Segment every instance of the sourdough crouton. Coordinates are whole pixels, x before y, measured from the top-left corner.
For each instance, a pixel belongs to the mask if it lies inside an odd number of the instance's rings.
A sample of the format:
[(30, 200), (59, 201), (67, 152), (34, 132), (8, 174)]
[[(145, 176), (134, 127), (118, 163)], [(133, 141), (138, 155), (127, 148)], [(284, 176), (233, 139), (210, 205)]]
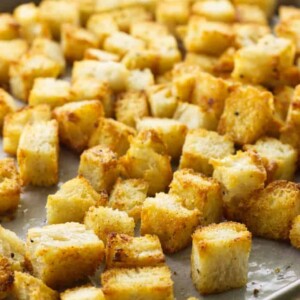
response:
[(11, 95), (4, 90), (5, 89), (0, 88), (0, 128), (2, 128), (4, 123), (4, 120), (7, 114), (11, 113), (15, 111), (17, 107), (15, 101), (11, 96)]
[(127, 81), (127, 91), (143, 91), (154, 84), (155, 80), (153, 75), (150, 69), (145, 69), (143, 70), (131, 70)]
[[(48, 224), (55, 224), (60, 223), (75, 222), (82, 223), (85, 215), (89, 208), (93, 206), (105, 206), (108, 201), (108, 197), (105, 192), (97, 193), (93, 188), (89, 182), (83, 177), (79, 176), (64, 183), (58, 191), (54, 194), (48, 196), (47, 201), (46, 210), (47, 208), (47, 220)], [(66, 210), (68, 213), (66, 214)]]
[(236, 11), (236, 20), (240, 23), (252, 23), (256, 24), (267, 25), (268, 21), (266, 16), (264, 12), (259, 6), (250, 4), (240, 4), (235, 7)]
[(118, 177), (119, 173), (118, 164), (118, 160), (116, 154), (108, 148), (104, 146), (99, 145), (84, 151), (80, 157), (80, 162), (78, 172), (78, 174), (83, 176), (90, 182), (94, 189), (98, 192), (105, 190), (109, 192)]
[(0, 299), (7, 299), (7, 298), (11, 291), (13, 287), (14, 277), (14, 273), (8, 260), (8, 259), (0, 255)]
[(172, 195), (158, 192), (154, 198), (147, 198), (143, 204), (141, 216), (141, 235), (150, 234), (157, 235), (162, 245), (163, 250), (167, 253), (175, 253), (188, 246), (191, 241), (191, 235), (199, 224), (200, 213), (197, 209), (189, 210), (182, 206), (180, 198), (175, 195)]
[(234, 5), (245, 4), (247, 4), (256, 5), (262, 9), (267, 16), (267, 17), (271, 17), (272, 16), (275, 9), (276, 3), (276, 1), (274, 0), (233, 0)]
[(11, 14), (5, 13), (1, 13), (0, 16), (0, 40), (10, 40), (17, 39), (19, 36), (20, 25), (19, 24)]
[(89, 60), (95, 60), (105, 62), (118, 62), (120, 59), (121, 58), (117, 55), (109, 52), (94, 48), (89, 48), (85, 50), (84, 55), (84, 59)]
[(27, 235), (26, 250), (26, 256), (31, 266), (34, 275), (40, 279), (51, 288), (57, 289), (71, 286), (82, 280), (86, 279), (87, 276), (92, 275), (100, 264), (104, 256), (104, 244), (91, 230), (87, 230), (84, 225), (77, 223), (67, 223), (63, 224), (50, 225), (40, 228), (30, 228)]
[(12, 155), (16, 155), (20, 137), (22, 132), (25, 125), (29, 123), (33, 123), (39, 121), (48, 121), (51, 117), (51, 113), (49, 105), (39, 105), (34, 107), (30, 107), (28, 106), (17, 111), (9, 114), (5, 117), (3, 127), (3, 150), (8, 153)]
[(214, 224), (198, 229), (193, 235), (193, 241), (191, 261), (192, 277), (193, 282), (197, 289), (202, 294), (209, 294), (223, 292), (231, 289), (245, 286), (247, 282), (248, 272), (248, 263), (251, 246), (251, 234), (243, 224), (231, 222), (224, 222), (226, 223)]
[(121, 159), (121, 163), (124, 168), (125, 174), (130, 178), (142, 178), (149, 183), (149, 187), (148, 194), (153, 195), (158, 192), (164, 191), (169, 184), (172, 178), (172, 169), (170, 161), (170, 157), (166, 154), (166, 147), (155, 131), (149, 130), (145, 131), (141, 131), (136, 137), (130, 137), (130, 146), (126, 154)]
[(177, 196), (181, 199), (182, 205), (187, 208), (192, 210), (196, 208), (200, 211), (201, 215), (200, 224), (203, 225), (207, 225), (213, 223), (217, 223), (221, 221), (222, 217), (223, 206), (222, 199), (222, 191), (220, 183), (216, 180), (212, 178), (209, 178), (199, 173), (197, 173), (190, 169), (182, 169), (177, 171), (173, 175), (173, 179), (170, 185), (170, 189), (169, 193)]
[(290, 241), (293, 246), (299, 249), (300, 249), (300, 215), (299, 214), (293, 221), (291, 229), (289, 235)]
[(38, 186), (50, 186), (56, 184), (58, 181), (58, 161), (59, 151), (58, 128), (57, 120), (52, 120), (50, 121), (36, 122), (32, 124), (27, 124), (24, 129), (20, 138), (19, 146), (17, 152), (17, 157), (21, 179), (24, 185), (32, 184)]
[(129, 216), (134, 218), (135, 222), (139, 220), (141, 216), (141, 211), (142, 205), (147, 196), (149, 185), (145, 180), (141, 179), (130, 179), (122, 180), (120, 177), (115, 184), (111, 192), (108, 205), (112, 208), (127, 212)]
[(61, 300), (105, 300), (104, 294), (100, 288), (97, 288), (93, 286), (84, 286), (82, 287), (78, 287), (70, 289), (67, 290), (60, 294)]
[(266, 171), (260, 157), (256, 153), (249, 151), (246, 152), (238, 151), (237, 154), (228, 156), (222, 159), (212, 159), (210, 161), (214, 168), (213, 177), (221, 183), (223, 191), (223, 200), (225, 217), (234, 220), (239, 220), (240, 215), (243, 211), (243, 206), (253, 192), (264, 187), (267, 176)]
[(242, 220), (253, 234), (253, 235), (278, 240), (286, 240), (289, 238), (289, 234), (293, 219), (300, 214), (300, 190), (298, 184), (281, 180), (283, 181), (275, 181), (269, 184), (265, 189), (261, 189), (253, 193), (250, 199), (245, 203), (245, 212), (242, 216)]
[(237, 86), (232, 92), (226, 100), (225, 108), (220, 120), (218, 127), (218, 132), (221, 134), (227, 134), (236, 143), (240, 145), (251, 144), (264, 135), (265, 135), (274, 122), (273, 120), (274, 112), (274, 102), (273, 95), (269, 92), (265, 91), (249, 86)]
[(178, 159), (182, 153), (182, 149), (185, 139), (187, 133), (187, 129), (186, 125), (176, 120), (164, 118), (162, 119), (158, 118), (146, 117), (137, 122), (137, 131), (148, 130), (152, 130), (156, 132), (166, 146), (167, 152), (173, 159)]
[(18, 206), (20, 200), (21, 188), (21, 182), (15, 162), (13, 158), (4, 158), (0, 160), (0, 214), (6, 214), (4, 213), (15, 211)]
[(122, 211), (111, 209), (113, 208), (98, 206), (100, 207), (91, 207), (87, 212), (84, 219), (84, 223), (87, 228), (93, 230), (98, 237), (106, 244), (109, 233), (123, 233), (134, 237), (134, 231), (135, 223), (133, 218), (129, 217), (127, 213)]
[(95, 129), (91, 136), (89, 141), (88, 146), (91, 147), (98, 145), (106, 146), (113, 151), (119, 156), (121, 156), (125, 154), (129, 147), (129, 137), (134, 136), (136, 132), (135, 129), (113, 119), (103, 118), (103, 117), (98, 119), (98, 125)]
[(23, 300), (31, 299), (29, 300), (41, 300), (39, 299), (48, 300), (59, 300), (59, 293), (55, 291), (50, 288), (41, 280), (30, 275), (26, 273), (18, 272), (16, 271), (14, 274), (14, 280), (12, 294), (16, 299)]
[(104, 111), (102, 103), (98, 100), (87, 100), (85, 101), (75, 102), (69, 103), (55, 109), (53, 113), (54, 117), (57, 121), (59, 126), (59, 132), (60, 142), (62, 143), (71, 149), (79, 153), (88, 147), (88, 142), (95, 128), (97, 127), (99, 118), (104, 116)]
[(165, 262), (165, 258), (158, 237), (154, 235), (147, 235), (140, 237), (135, 237), (129, 236), (125, 234), (117, 234), (113, 233), (108, 236), (106, 248), (106, 264), (107, 268), (129, 268), (157, 266)]
[(204, 129), (195, 129), (189, 131), (186, 137), (183, 147), (182, 154), (179, 167), (181, 169), (186, 168), (190, 168), (198, 172), (201, 172), (207, 176), (211, 176), (213, 172), (213, 168), (209, 160), (212, 158), (221, 159), (229, 155), (234, 153), (234, 145), (232, 141), (226, 136), (222, 136), (212, 131), (208, 131)]
[(171, 272), (167, 266), (161, 266), (157, 267), (148, 267), (132, 269), (120, 268), (110, 269), (101, 274), (101, 281), (103, 288), (104, 295), (106, 300), (118, 300), (116, 299), (128, 300), (140, 298), (144, 300), (170, 300), (174, 299), (173, 290), (173, 282), (171, 278)]

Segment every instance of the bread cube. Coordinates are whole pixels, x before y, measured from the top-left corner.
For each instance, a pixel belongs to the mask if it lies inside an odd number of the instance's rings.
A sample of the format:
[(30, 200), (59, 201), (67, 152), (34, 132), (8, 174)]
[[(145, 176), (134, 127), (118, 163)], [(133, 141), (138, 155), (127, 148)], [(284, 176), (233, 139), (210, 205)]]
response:
[(211, 158), (221, 159), (225, 157), (234, 153), (234, 144), (231, 139), (226, 136), (222, 136), (217, 133), (212, 131), (208, 131), (204, 129), (195, 129), (189, 131), (186, 137), (183, 147), (182, 154), (179, 167), (181, 169), (186, 168), (190, 168), (196, 171), (196, 172), (200, 172), (208, 176), (211, 176), (213, 172), (213, 168), (210, 162), (209, 162)]
[(28, 49), (28, 44), (24, 40), (18, 39), (13, 39), (15, 40), (10, 40), (8, 41), (4, 40), (0, 40), (0, 50), (1, 48), (0, 55), (0, 82), (3, 83), (8, 83), (9, 81), (9, 69), (10, 65), (14, 62), (16, 62), (20, 59), (23, 54), (25, 54)]
[(114, 209), (117, 209), (121, 211), (126, 211), (128, 215), (136, 221), (140, 220), (141, 212), (142, 205), (145, 200), (147, 196), (149, 185), (145, 180), (141, 179), (128, 179), (122, 180), (120, 177), (115, 184), (111, 192), (108, 205)]
[(12, 113), (7, 114), (4, 120), (3, 129), (3, 150), (8, 153), (12, 155), (16, 155), (20, 137), (22, 132), (25, 125), (29, 123), (33, 123), (39, 121), (48, 121), (51, 117), (51, 113), (49, 105), (39, 105), (34, 107), (30, 107), (28, 106), (17, 111)]
[[(61, 34), (61, 29), (63, 24), (80, 25), (80, 17), (78, 7), (76, 3), (68, 1), (62, 1), (48, 0), (42, 2), (39, 7), (39, 18), (45, 23), (49, 26), (52, 35), (55, 39), (59, 39)], [(60, 12), (64, 12), (63, 14)]]
[(200, 54), (188, 52), (185, 57), (184, 62), (188, 65), (196, 65), (201, 68), (202, 71), (210, 73), (213, 73), (214, 69), (214, 66), (217, 62), (218, 58), (210, 55)]
[(231, 137), (234, 142), (240, 145), (251, 144), (261, 137), (266, 134), (274, 121), (274, 102), (273, 95), (269, 92), (265, 91), (249, 86), (237, 86), (232, 92), (226, 100), (225, 108), (220, 120), (218, 127), (218, 132), (221, 134), (226, 134)]
[(293, 6), (289, 6), (281, 5), (279, 8), (279, 20), (282, 21), (286, 21), (292, 19), (296, 19), (300, 18), (300, 12), (299, 8)]
[(257, 5), (258, 6), (263, 10), (268, 17), (271, 17), (273, 14), (275, 9), (276, 3), (276, 1), (274, 0), (233, 0), (234, 5), (245, 4)]
[(90, 48), (98, 48), (98, 41), (96, 36), (92, 33), (85, 29), (73, 25), (67, 24), (63, 24), (61, 32), (61, 43), (64, 55), (66, 59), (70, 61), (81, 60), (83, 59), (85, 51)]
[(214, 224), (198, 229), (193, 235), (193, 242), (191, 259), (192, 279), (195, 286), (201, 294), (209, 294), (223, 292), (235, 288), (243, 287), (247, 284), (248, 272), (248, 264), (251, 247), (251, 234), (243, 224), (231, 222), (227, 222), (219, 224)]
[(57, 120), (52, 120), (50, 121), (44, 121), (27, 124), (23, 130), (20, 140), (17, 152), (17, 157), (20, 175), (23, 185), (27, 185), (30, 184), (38, 186), (50, 186), (56, 184), (58, 181), (58, 161), (59, 151), (58, 128)]
[(147, 267), (156, 266), (161, 264), (165, 262), (165, 258), (158, 237), (155, 235), (147, 235), (140, 237), (132, 237), (125, 234), (110, 233), (107, 240), (106, 251), (106, 265), (108, 269), (113, 268), (126, 268)]
[(87, 230), (84, 225), (77, 223), (65, 223), (45, 226), (41, 228), (30, 228), (27, 235), (26, 250), (26, 256), (32, 268), (33, 275), (40, 279), (48, 286), (55, 289), (63, 288), (71, 286), (85, 279), (88, 275), (93, 275), (95, 271), (100, 264), (104, 256), (104, 244), (91, 230)]
[(176, 120), (164, 118), (162, 119), (158, 118), (146, 117), (137, 122), (137, 131), (146, 130), (151, 130), (156, 131), (161, 139), (165, 144), (167, 149), (167, 153), (174, 159), (178, 159), (180, 157), (187, 132), (188, 131), (186, 125)]
[(11, 40), (16, 39), (19, 37), (19, 33), (20, 27), (19, 23), (15, 20), (11, 14), (5, 13), (1, 13), (0, 16), (0, 40)]
[[(89, 182), (83, 177), (79, 176), (64, 183), (56, 193), (48, 196), (47, 201), (46, 210), (47, 208), (47, 220), (48, 224), (54, 224), (71, 222), (75, 222), (82, 223), (85, 215), (89, 208), (93, 206), (105, 206), (108, 201), (108, 197), (105, 192), (97, 193), (93, 188)], [(66, 214), (66, 210), (68, 213)]]
[(188, 209), (192, 210), (197, 208), (201, 214), (200, 217), (200, 224), (204, 226), (213, 223), (217, 223), (221, 221), (222, 217), (223, 206), (222, 195), (222, 191), (220, 183), (216, 180), (212, 178), (207, 177), (200, 173), (197, 173), (190, 169), (183, 169), (176, 171), (173, 175), (173, 179), (170, 185), (170, 189), (169, 193), (177, 196), (181, 199), (182, 205)]
[(300, 249), (300, 215), (299, 214), (293, 221), (291, 229), (289, 235), (290, 241), (293, 246), (299, 249)]
[(59, 132), (60, 142), (68, 147), (73, 150), (80, 153), (87, 148), (89, 140), (95, 128), (97, 127), (99, 118), (104, 116), (104, 111), (102, 103), (98, 100), (88, 100), (84, 101), (76, 102), (69, 103), (55, 109), (53, 113), (54, 117), (57, 121), (59, 126)]
[(270, 183), (265, 189), (261, 189), (253, 193), (252, 195), (245, 205), (245, 211), (247, 212), (242, 215), (242, 220), (253, 234), (253, 235), (276, 240), (288, 240), (292, 222), (293, 222), (294, 218), (300, 214), (300, 191), (299, 186), (297, 183), (280, 180)]
[(0, 299), (7, 299), (13, 287), (14, 277), (14, 273), (8, 260), (8, 259), (0, 255)]
[(105, 62), (110, 62), (110, 61), (114, 62), (118, 62), (120, 59), (119, 55), (114, 54), (109, 52), (94, 48), (89, 48), (85, 50), (84, 55), (84, 59), (89, 60), (95, 60)]
[(283, 143), (279, 140), (274, 138), (266, 137), (264, 138), (258, 139), (254, 145), (245, 145), (244, 148), (246, 150), (250, 150), (256, 152), (261, 158), (267, 172), (267, 181), (271, 182), (275, 180), (293, 180), (296, 169), (297, 161), (297, 152), (292, 146)]
[(143, 91), (154, 84), (155, 81), (154, 76), (150, 69), (146, 69), (142, 70), (131, 70), (127, 81), (127, 88), (126, 90), (130, 92), (133, 91)]
[(84, 300), (105, 300), (104, 294), (100, 288), (97, 288), (93, 286), (82, 286), (84, 287), (79, 287), (71, 289), (69, 289), (60, 294), (61, 300), (79, 300), (77, 299)]
[(245, 47), (236, 52), (234, 63), (234, 70), (231, 76), (235, 79), (245, 80), (254, 84), (261, 84), (269, 86), (274, 86), (278, 81), (278, 79), (284, 70), (292, 66), (295, 56), (295, 45), (289, 40), (275, 37), (271, 35), (267, 35), (259, 40), (257, 44)]
[(109, 233), (123, 233), (134, 237), (134, 231), (135, 223), (133, 218), (129, 217), (127, 213), (122, 211), (111, 209), (113, 208), (98, 206), (100, 207), (91, 207), (87, 212), (84, 219), (84, 223), (87, 228), (93, 230), (98, 237), (106, 244)]
[(294, 89), (292, 87), (288, 86), (281, 86), (274, 89), (274, 102), (275, 114), (281, 121), (285, 122), (287, 118), (289, 108), (293, 98), (294, 93)]
[(253, 23), (258, 24), (267, 25), (268, 22), (267, 17), (264, 12), (259, 6), (250, 4), (241, 4), (236, 6), (236, 18), (239, 23)]
[(267, 174), (260, 157), (254, 152), (249, 151), (245, 152), (239, 151), (234, 155), (228, 156), (222, 159), (213, 159), (210, 161), (214, 168), (213, 177), (221, 183), (223, 192), (223, 202), (225, 217), (232, 220), (239, 220), (243, 211), (244, 206), (253, 192), (264, 187), (264, 184), (267, 178)]
[(103, 288), (105, 299), (110, 300), (115, 300), (120, 299), (127, 300), (140, 298), (146, 300), (169, 300), (174, 299), (173, 290), (173, 282), (171, 278), (171, 272), (167, 266), (159, 266), (157, 267), (148, 267), (132, 269), (121, 268), (117, 268), (105, 271), (101, 276), (101, 281)]
[(142, 131), (135, 137), (130, 137), (130, 146), (126, 154), (121, 159), (121, 163), (124, 169), (126, 176), (130, 178), (141, 178), (145, 180), (149, 183), (149, 187), (148, 194), (153, 195), (158, 192), (164, 191), (169, 184), (172, 178), (172, 169), (170, 161), (170, 157), (166, 154), (166, 147), (155, 131), (151, 130), (145, 130), (147, 131)]
[(15, 101), (11, 96), (11, 95), (7, 93), (4, 89), (0, 88), (0, 128), (2, 128), (4, 123), (4, 120), (7, 114), (11, 113), (15, 111), (17, 106), (16, 105)]

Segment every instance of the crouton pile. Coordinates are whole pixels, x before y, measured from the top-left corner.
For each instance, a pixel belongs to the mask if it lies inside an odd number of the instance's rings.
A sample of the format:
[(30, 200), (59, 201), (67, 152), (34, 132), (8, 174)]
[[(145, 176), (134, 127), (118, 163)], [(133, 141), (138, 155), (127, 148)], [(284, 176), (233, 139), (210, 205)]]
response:
[[(279, 20), (273, 29), (269, 25), (276, 6), (276, 0), (45, 0), (38, 5), (28, 3), (16, 7), (12, 13), (0, 13), (0, 125), (3, 149), (11, 157), (0, 160), (0, 216), (13, 216), (22, 200), (25, 186), (49, 187), (58, 185), (60, 145), (79, 155), (78, 176), (53, 189), (48, 196), (46, 205), (47, 225), (28, 229), (26, 241), (22, 240), (13, 232), (0, 225), (0, 299), (10, 298), (23, 300), (102, 300), (174, 300), (175, 296), (172, 274), (165, 257), (191, 247), (191, 279), (200, 294), (218, 293), (245, 286), (248, 279), (248, 264), (253, 236), (289, 242), (300, 250), (300, 185), (294, 182), (300, 159), (300, 8), (280, 6)], [(94, 285), (90, 279), (96, 273), (101, 285)]]

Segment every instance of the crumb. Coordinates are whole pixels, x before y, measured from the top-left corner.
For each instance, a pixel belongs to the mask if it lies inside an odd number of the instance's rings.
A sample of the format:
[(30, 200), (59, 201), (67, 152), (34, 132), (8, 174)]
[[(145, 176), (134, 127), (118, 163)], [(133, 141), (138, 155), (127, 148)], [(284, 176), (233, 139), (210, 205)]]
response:
[(253, 292), (254, 297), (258, 297), (259, 291), (258, 289), (254, 289)]

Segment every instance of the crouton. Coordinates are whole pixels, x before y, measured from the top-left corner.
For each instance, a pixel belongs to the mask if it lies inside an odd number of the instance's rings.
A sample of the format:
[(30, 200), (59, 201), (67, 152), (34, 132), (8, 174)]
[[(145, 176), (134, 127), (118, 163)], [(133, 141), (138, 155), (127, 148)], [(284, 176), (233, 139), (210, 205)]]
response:
[(20, 137), (22, 132), (25, 125), (29, 123), (33, 123), (39, 121), (48, 121), (51, 117), (51, 113), (49, 105), (39, 105), (34, 107), (26, 107), (19, 110), (15, 112), (7, 114), (4, 120), (3, 129), (3, 150), (8, 153), (12, 155), (16, 155)]
[(95, 4), (96, 6), (95, 0), (74, 0), (73, 2), (77, 4), (80, 15), (81, 24), (84, 26), (86, 26), (87, 22), (92, 15), (94, 14), (95, 10)]
[[(178, 101), (187, 102), (189, 102), (195, 86), (196, 76), (195, 74), (188, 73), (184, 72), (180, 75), (174, 76), (175, 75), (177, 71), (178, 65), (176, 65), (172, 71), (173, 75), (172, 82), (172, 92), (173, 96), (175, 96)], [(180, 69), (179, 72), (181, 71)]]
[(215, 57), (210, 55), (200, 54), (188, 52), (185, 57), (184, 62), (189, 65), (195, 66), (195, 65), (199, 67), (202, 71), (210, 73), (213, 73), (214, 67), (218, 59)]
[(212, 159), (210, 161), (214, 168), (213, 177), (221, 183), (223, 192), (223, 200), (225, 217), (232, 220), (239, 220), (240, 216), (243, 212), (243, 206), (245, 201), (246, 203), (253, 192), (264, 187), (264, 184), (267, 178), (267, 174), (260, 157), (254, 152), (249, 151), (245, 152), (239, 151), (234, 155), (228, 156), (222, 159)]
[(105, 62), (105, 61), (108, 62), (112, 61), (113, 62), (118, 62), (120, 59), (119, 55), (114, 54), (109, 52), (94, 48), (89, 48), (85, 50), (84, 55), (84, 59), (89, 60), (95, 60)]
[(252, 23), (256, 24), (267, 25), (268, 21), (266, 16), (264, 12), (259, 6), (250, 4), (241, 4), (236, 6), (236, 20), (240, 23)]
[(154, 84), (154, 77), (150, 69), (146, 69), (142, 70), (131, 70), (127, 81), (127, 91), (143, 91)]
[(136, 137), (130, 137), (130, 146), (126, 154), (121, 159), (121, 163), (124, 168), (124, 171), (127, 177), (132, 178), (141, 178), (145, 180), (149, 183), (149, 187), (148, 194), (153, 195), (158, 192), (164, 191), (169, 184), (172, 178), (172, 169), (170, 161), (170, 157), (166, 154), (166, 147), (155, 131), (149, 130), (145, 131), (141, 131)]
[(193, 242), (191, 260), (192, 278), (193, 282), (197, 289), (202, 294), (209, 294), (223, 292), (235, 288), (239, 288), (245, 286), (247, 282), (248, 272), (248, 263), (251, 246), (251, 234), (243, 224), (231, 222), (227, 222), (219, 224), (214, 224), (198, 229), (193, 235)]
[(279, 20), (282, 21), (286, 21), (292, 19), (299, 19), (300, 17), (300, 12), (299, 8), (291, 6), (280, 5), (282, 6), (279, 7)]
[(173, 159), (177, 159), (180, 157), (187, 132), (187, 128), (186, 125), (176, 120), (164, 118), (162, 119), (158, 118), (146, 117), (137, 122), (137, 131), (147, 130), (151, 130), (156, 131), (159, 136), (166, 146), (167, 152)]
[(286, 121), (288, 113), (289, 108), (294, 94), (294, 90), (292, 87), (288, 86), (281, 86), (274, 89), (274, 104), (275, 114), (283, 123)]
[(197, 173), (190, 169), (184, 169), (176, 171), (173, 175), (173, 179), (170, 185), (170, 194), (178, 196), (181, 200), (183, 206), (191, 210), (196, 208), (201, 212), (200, 219), (200, 225), (207, 225), (213, 223), (217, 223), (221, 221), (222, 217), (223, 204), (222, 201), (222, 191), (220, 183), (215, 179), (206, 177), (203, 174)]
[(82, 287), (78, 287), (64, 291), (61, 295), (60, 294), (61, 300), (79, 300), (77, 299), (84, 300), (105, 300), (104, 294), (100, 288), (97, 288), (93, 286), (84, 286)]
[(31, 299), (29, 300), (37, 300), (41, 299), (48, 300), (59, 300), (59, 293), (53, 290), (43, 283), (43, 281), (30, 275), (26, 273), (18, 272), (16, 271), (14, 274), (14, 280), (12, 294), (16, 299), (23, 300)]
[(121, 268), (117, 268), (105, 271), (101, 276), (101, 281), (103, 288), (105, 299), (110, 300), (115, 300), (119, 299), (128, 300), (135, 298), (141, 298), (145, 300), (170, 300), (174, 299), (173, 290), (173, 282), (171, 278), (171, 272), (167, 266), (161, 266), (157, 267), (148, 267), (132, 269)]
[(135, 222), (139, 220), (141, 215), (141, 211), (142, 205), (145, 200), (147, 196), (149, 185), (145, 180), (141, 179), (130, 179), (122, 180), (120, 177), (115, 184), (111, 192), (108, 205), (112, 208), (127, 212), (129, 216), (134, 218)]
[(293, 246), (299, 249), (300, 249), (300, 215), (299, 214), (293, 221), (291, 229), (289, 235), (290, 241)]
[(58, 161), (59, 151), (58, 128), (57, 120), (52, 120), (50, 121), (36, 122), (32, 124), (27, 124), (23, 130), (20, 140), (17, 152), (17, 157), (20, 175), (23, 185), (26, 185), (30, 184), (38, 186), (50, 186), (56, 184), (58, 181)]
[(17, 39), (19, 36), (20, 25), (19, 24), (11, 14), (5, 13), (1, 13), (0, 16), (0, 40), (10, 40)]
[(4, 120), (7, 114), (12, 113), (16, 110), (17, 107), (15, 101), (11, 96), (11, 95), (7, 93), (4, 89), (0, 88), (0, 128), (2, 128), (4, 123)]
[(182, 154), (179, 167), (181, 169), (186, 168), (190, 168), (198, 172), (200, 172), (208, 176), (211, 176), (213, 172), (213, 168), (209, 160), (212, 158), (216, 158), (221, 159), (229, 155), (234, 153), (234, 145), (232, 141), (226, 136), (222, 136), (212, 131), (208, 131), (204, 129), (195, 129), (189, 131), (186, 137), (183, 147)]
[(7, 299), (7, 298), (11, 291), (13, 287), (14, 277), (14, 273), (8, 260), (8, 259), (0, 255), (0, 299)]
[(69, 103), (55, 109), (53, 113), (54, 117), (57, 121), (59, 126), (59, 132), (60, 142), (62, 143), (71, 149), (79, 153), (88, 147), (88, 142), (95, 128), (97, 127), (99, 118), (104, 116), (104, 111), (102, 103), (98, 100), (87, 100), (85, 101), (75, 102)]
[(142, 39), (147, 43), (151, 42), (152, 41), (158, 37), (163, 37), (163, 38), (169, 35), (169, 31), (167, 27), (162, 24), (152, 21), (140, 21), (142, 22), (137, 22), (132, 24), (130, 28), (130, 34), (135, 37)]
[(71, 286), (86, 278), (87, 276), (92, 275), (100, 264), (104, 256), (104, 244), (91, 230), (87, 230), (84, 225), (77, 223), (67, 223), (63, 224), (50, 225), (40, 228), (30, 228), (27, 235), (26, 250), (26, 256), (33, 271), (33, 275), (37, 277), (50, 287), (57, 289)]
[(273, 14), (275, 9), (276, 3), (276, 1), (274, 0), (233, 0), (233, 3), (234, 5), (245, 4), (257, 5), (258, 6), (262, 9), (267, 16), (267, 17), (271, 17)]
[(158, 192), (154, 198), (147, 198), (143, 204), (141, 216), (141, 235), (150, 234), (157, 235), (160, 240), (163, 250), (167, 253), (175, 253), (188, 246), (191, 241), (191, 235), (199, 224), (200, 216), (200, 212), (196, 209), (189, 210), (182, 206), (180, 198), (175, 195), (172, 195)]
[(100, 207), (91, 207), (87, 212), (84, 219), (84, 223), (87, 228), (93, 230), (98, 237), (106, 244), (109, 233), (122, 233), (126, 234), (130, 236), (134, 236), (135, 223), (133, 218), (129, 217), (127, 213), (122, 211), (111, 209), (113, 208), (98, 206)]
[(274, 102), (273, 95), (269, 92), (265, 91), (249, 86), (237, 86), (232, 92), (226, 100), (225, 107), (218, 126), (218, 132), (221, 134), (227, 134), (236, 143), (240, 145), (251, 144), (264, 135), (265, 135), (274, 122), (273, 120), (274, 114)]
[[(54, 224), (71, 222), (75, 222), (82, 223), (85, 215), (89, 208), (93, 206), (105, 206), (108, 202), (108, 197), (105, 192), (97, 193), (93, 188), (89, 182), (83, 177), (79, 176), (64, 183), (58, 191), (54, 194), (48, 196), (47, 201), (46, 210), (47, 208), (47, 220), (48, 224)], [(66, 209), (69, 213), (65, 214)]]

